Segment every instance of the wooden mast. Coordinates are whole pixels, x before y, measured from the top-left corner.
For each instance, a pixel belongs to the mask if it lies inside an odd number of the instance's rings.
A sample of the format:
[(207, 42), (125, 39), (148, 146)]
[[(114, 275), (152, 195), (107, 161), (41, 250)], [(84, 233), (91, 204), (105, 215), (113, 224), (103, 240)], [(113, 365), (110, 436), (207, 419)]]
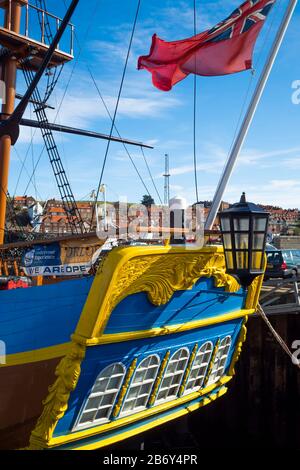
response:
[[(0, 245), (4, 244), (6, 210), (7, 202), (8, 180), (9, 169), (11, 149), (11, 140), (10, 136), (6, 135), (1, 138), (0, 147)], [(15, 57), (8, 56), (2, 63), (1, 78), (5, 84), (5, 97), (2, 107), (2, 115), (1, 119), (5, 119), (13, 113), (15, 105), (16, 85), (17, 62)], [(18, 34), (20, 31), (21, 11), (22, 7), (27, 3), (27, 0), (14, 0), (10, 1), (0, 1), (0, 7), (5, 8), (5, 28), (13, 31)]]

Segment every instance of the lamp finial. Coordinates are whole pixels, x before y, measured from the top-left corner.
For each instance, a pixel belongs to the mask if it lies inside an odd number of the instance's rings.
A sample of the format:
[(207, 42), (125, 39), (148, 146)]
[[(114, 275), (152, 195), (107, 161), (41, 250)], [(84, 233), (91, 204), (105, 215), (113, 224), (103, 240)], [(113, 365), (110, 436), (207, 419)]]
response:
[(240, 203), (246, 203), (246, 195), (244, 191), (241, 196)]

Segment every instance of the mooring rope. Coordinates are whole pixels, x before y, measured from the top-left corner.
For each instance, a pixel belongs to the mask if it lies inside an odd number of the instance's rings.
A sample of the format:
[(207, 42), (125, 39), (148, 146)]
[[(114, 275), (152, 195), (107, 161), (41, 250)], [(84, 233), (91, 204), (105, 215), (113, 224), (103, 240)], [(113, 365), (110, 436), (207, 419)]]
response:
[(280, 345), (282, 348), (290, 358), (291, 359), (293, 364), (300, 369), (300, 363), (298, 360), (298, 363), (294, 361), (294, 356), (293, 354), (285, 342), (282, 338), (276, 331), (272, 325), (267, 317), (267, 316), (262, 307), (259, 303), (257, 307), (257, 312), (261, 317), (268, 327), (274, 337)]

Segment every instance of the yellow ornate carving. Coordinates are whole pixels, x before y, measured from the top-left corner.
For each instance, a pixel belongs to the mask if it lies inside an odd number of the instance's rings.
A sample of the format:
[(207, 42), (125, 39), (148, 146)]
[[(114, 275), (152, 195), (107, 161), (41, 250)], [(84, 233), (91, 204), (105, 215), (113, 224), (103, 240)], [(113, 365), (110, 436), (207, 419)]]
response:
[(170, 351), (167, 351), (163, 360), (161, 364), (159, 372), (151, 395), (149, 401), (149, 406), (153, 406), (157, 395), (157, 393), (161, 383), (166, 367), (169, 360), (170, 355)]
[(204, 256), (187, 253), (183, 255), (155, 256), (146, 256), (134, 259), (125, 264), (119, 277), (118, 282), (114, 287), (109, 306), (111, 310), (124, 298), (132, 294), (143, 291), (148, 293), (149, 300), (155, 305), (163, 305), (169, 301), (175, 291), (191, 289), (200, 277), (213, 277), (215, 282), (215, 287), (225, 287), (226, 291), (233, 292), (237, 291), (240, 286), (234, 278), (226, 274), (223, 264), (223, 256), (217, 254), (209, 259)]
[(183, 381), (180, 387), (179, 393), (179, 397), (181, 397), (183, 395), (191, 369), (198, 349), (198, 343), (196, 343), (190, 356), (189, 360), (184, 377)]
[(248, 318), (249, 317), (245, 317), (245, 319), (244, 319), (236, 346), (231, 362), (228, 373), (229, 376), (233, 376), (235, 374), (235, 370), (234, 369), (237, 362), (240, 356), (242, 349), (243, 343), (245, 342), (247, 334), (247, 329), (245, 325), (246, 325)]
[(49, 389), (49, 393), (43, 404), (44, 406), (43, 411), (31, 435), (29, 450), (35, 450), (44, 449), (52, 438), (54, 430), (58, 421), (62, 418), (67, 409), (70, 394), (76, 387), (81, 371), (81, 363), (85, 356), (85, 347), (79, 344), (73, 343), (70, 352), (61, 360), (56, 369), (55, 374), (57, 378), (55, 382)]
[(210, 377), (213, 367), (218, 350), (219, 349), (220, 339), (218, 339), (215, 345), (208, 368), (205, 379), (204, 378), (203, 387), (205, 387), (206, 386)]
[(137, 362), (137, 358), (135, 358), (132, 362), (130, 367), (128, 370), (125, 381), (120, 393), (118, 401), (114, 409), (113, 413), (113, 417), (116, 418), (119, 414), (125, 396), (129, 387), (130, 382), (133, 374), (135, 370)]
[[(263, 283), (264, 275), (262, 275), (256, 277), (248, 288), (248, 292), (245, 304), (245, 308), (248, 309), (252, 309), (256, 310), (259, 300), (261, 289)], [(267, 259), (265, 254), (264, 267), (264, 271), (267, 263)]]
[(261, 276), (257, 276), (248, 288), (248, 291), (245, 304), (245, 308), (248, 309), (256, 309), (258, 303), (264, 275)]
[(216, 287), (224, 287), (227, 292), (236, 292), (240, 287), (237, 281), (225, 271), (224, 255), (220, 248), (213, 247), (209, 249), (189, 250), (181, 248), (167, 247), (161, 247), (151, 248), (138, 250), (120, 249), (110, 254), (98, 273), (92, 287), (75, 335), (79, 341), (85, 338), (97, 338), (102, 335), (110, 315), (118, 303), (129, 295), (140, 292), (147, 292), (149, 300), (155, 305), (162, 305), (167, 303), (176, 291), (191, 289), (200, 277), (213, 277)]

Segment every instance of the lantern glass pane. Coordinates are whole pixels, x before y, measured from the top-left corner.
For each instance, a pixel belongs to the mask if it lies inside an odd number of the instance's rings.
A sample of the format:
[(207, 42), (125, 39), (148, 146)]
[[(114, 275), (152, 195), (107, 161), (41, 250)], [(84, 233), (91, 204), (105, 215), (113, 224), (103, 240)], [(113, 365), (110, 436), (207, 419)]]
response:
[(255, 250), (259, 250), (264, 251), (264, 241), (265, 235), (263, 234), (255, 234), (253, 235), (253, 239), (252, 248)]
[(253, 229), (254, 231), (258, 231), (265, 232), (266, 231), (266, 227), (267, 219), (264, 217), (255, 217), (253, 221)]
[(249, 244), (249, 236), (248, 234), (238, 233), (239, 234), (235, 234), (235, 245), (236, 249), (246, 249), (247, 251)]
[(260, 270), (261, 268), (263, 253), (261, 252), (253, 252), (252, 255), (251, 269), (253, 269)]
[(226, 249), (230, 249), (231, 251), (232, 247), (232, 241), (231, 234), (223, 234), (223, 240), (224, 248)]
[(249, 217), (235, 217), (234, 220), (234, 231), (249, 231)]
[(237, 251), (236, 253), (236, 257), (237, 269), (248, 269), (248, 251)]
[(225, 252), (226, 261), (227, 269), (231, 269), (232, 270), (234, 266), (233, 265), (233, 256), (231, 251), (227, 251), (229, 252)]
[(230, 232), (230, 217), (226, 217), (222, 216), (221, 219), (221, 228), (223, 232)]

